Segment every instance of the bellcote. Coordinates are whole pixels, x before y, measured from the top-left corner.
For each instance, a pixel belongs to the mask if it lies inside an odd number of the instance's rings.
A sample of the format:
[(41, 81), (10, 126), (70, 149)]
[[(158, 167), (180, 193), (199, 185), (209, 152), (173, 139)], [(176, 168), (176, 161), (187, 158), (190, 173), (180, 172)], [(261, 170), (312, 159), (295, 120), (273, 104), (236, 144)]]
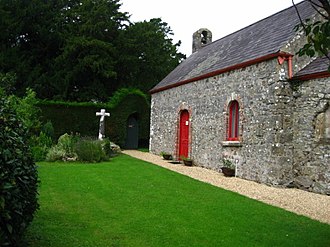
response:
[(193, 34), (193, 38), (192, 51), (193, 53), (197, 51), (204, 46), (212, 42), (212, 35), (211, 31), (205, 28), (201, 28)]

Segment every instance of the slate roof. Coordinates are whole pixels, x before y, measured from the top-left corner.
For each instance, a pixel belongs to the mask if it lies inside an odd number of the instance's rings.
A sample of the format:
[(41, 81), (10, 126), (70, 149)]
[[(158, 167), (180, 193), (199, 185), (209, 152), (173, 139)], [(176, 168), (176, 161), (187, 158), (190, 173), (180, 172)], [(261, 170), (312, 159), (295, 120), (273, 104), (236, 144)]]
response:
[[(295, 36), (294, 27), (301, 22), (293, 6), (257, 22), (240, 30), (211, 43), (203, 47), (191, 55), (179, 65), (151, 90), (150, 93), (154, 93), (160, 91), (179, 85), (181, 82), (192, 81), (203, 75), (217, 71), (260, 58), (273, 54), (278, 53), (283, 46)], [(308, 1), (304, 1), (296, 5), (303, 20), (315, 14), (315, 11)]]
[[(330, 76), (330, 72), (328, 70), (330, 63), (329, 59), (325, 56), (323, 57), (321, 57), (317, 58), (308, 65), (295, 74), (293, 78), (292, 77), (293, 80), (300, 79), (305, 77), (307, 78), (311, 78), (314, 76), (322, 75), (326, 76)], [(330, 58), (330, 53), (328, 55)]]

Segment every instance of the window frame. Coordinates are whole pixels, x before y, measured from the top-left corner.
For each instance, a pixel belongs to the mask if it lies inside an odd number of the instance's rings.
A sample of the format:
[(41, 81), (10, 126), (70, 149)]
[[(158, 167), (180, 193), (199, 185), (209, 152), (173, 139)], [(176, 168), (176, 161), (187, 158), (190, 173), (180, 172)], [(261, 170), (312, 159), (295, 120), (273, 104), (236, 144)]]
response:
[(239, 113), (240, 109), (239, 104), (237, 100), (233, 100), (229, 103), (228, 110), (229, 115), (228, 120), (228, 126), (227, 137), (227, 141), (239, 141), (240, 137), (239, 126), (240, 126), (239, 121), (240, 123), (240, 118)]

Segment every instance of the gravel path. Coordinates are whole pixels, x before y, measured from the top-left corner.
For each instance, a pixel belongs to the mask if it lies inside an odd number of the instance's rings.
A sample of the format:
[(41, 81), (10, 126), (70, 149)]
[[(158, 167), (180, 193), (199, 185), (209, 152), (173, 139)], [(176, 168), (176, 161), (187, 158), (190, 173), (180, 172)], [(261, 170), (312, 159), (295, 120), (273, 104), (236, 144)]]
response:
[(258, 200), (268, 204), (276, 206), (298, 214), (306, 216), (324, 223), (330, 224), (330, 196), (317, 194), (296, 189), (281, 188), (277, 188), (238, 178), (230, 177), (232, 178), (224, 177), (222, 173), (199, 167), (189, 167), (178, 164), (172, 164), (164, 160), (159, 156), (134, 150), (127, 150), (122, 152), (136, 158), (158, 165), (165, 168), (213, 185), (219, 187), (242, 194), (250, 198)]

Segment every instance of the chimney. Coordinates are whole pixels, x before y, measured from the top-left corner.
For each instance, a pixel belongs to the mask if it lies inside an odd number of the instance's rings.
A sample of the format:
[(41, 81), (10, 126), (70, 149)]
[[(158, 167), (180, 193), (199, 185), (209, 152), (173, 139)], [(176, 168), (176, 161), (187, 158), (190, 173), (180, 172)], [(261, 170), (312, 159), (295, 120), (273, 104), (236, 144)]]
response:
[(192, 49), (192, 53), (193, 53), (197, 51), (204, 46), (212, 42), (212, 35), (211, 31), (205, 28), (201, 28), (193, 34), (193, 40)]

